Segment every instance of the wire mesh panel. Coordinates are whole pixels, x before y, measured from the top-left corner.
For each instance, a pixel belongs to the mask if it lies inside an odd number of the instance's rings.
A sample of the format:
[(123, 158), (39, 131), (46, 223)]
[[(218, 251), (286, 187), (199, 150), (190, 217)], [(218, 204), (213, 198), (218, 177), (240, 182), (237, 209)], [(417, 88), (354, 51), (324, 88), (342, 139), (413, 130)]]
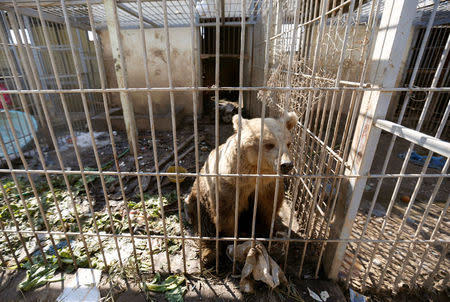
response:
[(0, 253), (3, 266), (40, 263), (70, 270), (89, 266), (136, 281), (145, 281), (156, 272), (204, 273), (209, 271), (239, 273), (238, 245), (248, 243), (250, 247), (263, 246), (288, 275), (310, 280), (325, 277), (347, 281), (345, 285), (365, 291), (372, 289), (398, 290), (402, 283), (441, 290), (448, 284), (449, 204), (448, 79), (449, 25), (448, 3), (437, 1), (322, 0), (212, 1), (13, 0), (1, 2), (0, 58), (1, 148)]

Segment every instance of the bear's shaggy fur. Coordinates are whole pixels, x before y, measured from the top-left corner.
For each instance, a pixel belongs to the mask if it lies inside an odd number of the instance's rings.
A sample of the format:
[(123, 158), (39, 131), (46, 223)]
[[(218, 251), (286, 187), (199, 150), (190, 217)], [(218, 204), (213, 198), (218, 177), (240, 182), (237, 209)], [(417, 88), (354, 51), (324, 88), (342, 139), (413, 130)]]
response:
[[(234, 237), (236, 189), (236, 177), (200, 177), (195, 180), (190, 194), (185, 201), (185, 209), (188, 220), (193, 224), (195, 230), (199, 235), (198, 224), (197, 199), (199, 200), (201, 229), (201, 236), (216, 237), (216, 220), (220, 219), (218, 224), (220, 236)], [(264, 123), (262, 155), (260, 170), (261, 174), (276, 174), (278, 154), (281, 151), (281, 159), (280, 164), (284, 167), (288, 166), (286, 173), (293, 167), (288, 152), (291, 139), (290, 131), (296, 124), (298, 117), (293, 111), (277, 119), (271, 118), (265, 118)], [(241, 174), (257, 174), (258, 149), (261, 133), (261, 118), (247, 119), (241, 118), (241, 125), (240, 160), (239, 165)], [(236, 114), (233, 118), (233, 125), (235, 132), (218, 150), (219, 155), (218, 172), (216, 170), (216, 161), (217, 149), (212, 151), (201, 170), (200, 174), (237, 174), (238, 117)], [(259, 183), (257, 213), (258, 234), (264, 234), (268, 236), (273, 212), (276, 178), (268, 177), (261, 177)], [(248, 210), (252, 211), (256, 182), (256, 177), (239, 177), (239, 191), (238, 216), (242, 215)], [(215, 258), (214, 247), (214, 241), (205, 240), (201, 245), (202, 262), (206, 265), (210, 265)], [(275, 214), (279, 212), (284, 196), (284, 188), (283, 181), (280, 181)], [(251, 214), (249, 218), (243, 219), (247, 225), (245, 229), (239, 226), (239, 232), (250, 234)], [(219, 207), (219, 218), (216, 211), (216, 185), (218, 185)]]

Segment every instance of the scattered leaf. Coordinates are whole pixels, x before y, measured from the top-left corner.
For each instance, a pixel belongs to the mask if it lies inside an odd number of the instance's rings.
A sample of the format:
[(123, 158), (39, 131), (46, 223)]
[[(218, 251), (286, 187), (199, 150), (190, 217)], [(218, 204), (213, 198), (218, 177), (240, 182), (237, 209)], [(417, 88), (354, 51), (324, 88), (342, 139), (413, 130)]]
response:
[(177, 302), (184, 301), (183, 296), (186, 290), (186, 286), (182, 286), (185, 282), (185, 277), (178, 275), (172, 275), (168, 277), (161, 283), (161, 276), (157, 273), (154, 278), (150, 283), (145, 284), (146, 288), (151, 291), (165, 293), (166, 298), (171, 302)]
[(36, 261), (32, 266), (30, 262), (28, 262), (22, 266), (27, 268), (27, 272), (26, 279), (19, 284), (18, 289), (22, 291), (28, 291), (34, 288), (36, 288), (51, 282), (55, 282), (63, 280), (65, 278), (55, 278), (54, 275), (58, 267), (56, 257), (47, 257), (48, 262), (46, 265), (43, 261)]

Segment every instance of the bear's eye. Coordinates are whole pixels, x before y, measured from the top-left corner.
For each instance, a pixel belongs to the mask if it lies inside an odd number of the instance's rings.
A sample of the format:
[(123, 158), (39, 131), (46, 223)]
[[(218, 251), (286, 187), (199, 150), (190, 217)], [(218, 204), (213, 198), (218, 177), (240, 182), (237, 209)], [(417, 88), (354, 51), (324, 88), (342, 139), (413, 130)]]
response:
[(270, 150), (274, 148), (276, 146), (272, 143), (267, 143), (266, 145), (265, 143), (265, 148), (268, 150)]

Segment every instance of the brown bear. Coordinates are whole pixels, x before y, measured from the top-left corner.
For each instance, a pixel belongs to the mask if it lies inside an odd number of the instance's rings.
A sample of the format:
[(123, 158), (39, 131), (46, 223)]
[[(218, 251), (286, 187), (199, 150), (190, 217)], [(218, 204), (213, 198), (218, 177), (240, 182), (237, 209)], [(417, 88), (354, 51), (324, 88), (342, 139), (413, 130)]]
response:
[[(298, 118), (294, 112), (290, 112), (277, 119), (273, 118), (264, 118), (264, 132), (261, 134), (261, 118), (247, 119), (241, 119), (240, 164), (240, 174), (257, 174), (258, 151), (260, 136), (263, 135), (262, 156), (260, 170), (261, 174), (276, 174), (278, 155), (281, 148), (280, 172), (286, 174), (294, 167), (289, 155), (289, 147), (291, 140), (290, 130), (296, 125)], [(236, 189), (236, 177), (227, 177), (201, 176), (195, 180), (190, 194), (185, 201), (185, 209), (187, 220), (193, 224), (194, 230), (198, 233), (198, 219), (201, 219), (201, 235), (207, 237), (216, 237), (216, 187), (218, 183), (219, 207), (219, 236), (234, 237)], [(269, 233), (273, 210), (276, 181), (276, 177), (261, 177), (259, 183), (257, 211), (257, 224), (260, 235), (262, 230), (267, 238)], [(218, 150), (219, 155), (218, 174), (237, 174), (238, 116), (234, 115), (232, 120), (235, 132)], [(238, 215), (242, 216), (244, 212), (253, 212), (253, 205), (256, 182), (256, 177), (245, 177), (240, 177), (239, 189)], [(202, 254), (202, 262), (208, 266), (215, 260), (215, 241), (206, 240), (201, 243)], [(201, 170), (200, 174), (216, 174), (216, 159), (217, 149), (210, 153), (208, 158)], [(278, 214), (284, 195), (284, 186), (281, 180), (279, 187), (275, 214)], [(239, 232), (249, 234), (252, 214), (249, 219), (237, 219), (247, 221), (246, 230), (239, 226)], [(199, 201), (201, 218), (197, 214), (197, 198)], [(198, 181), (200, 191), (196, 190)]]

